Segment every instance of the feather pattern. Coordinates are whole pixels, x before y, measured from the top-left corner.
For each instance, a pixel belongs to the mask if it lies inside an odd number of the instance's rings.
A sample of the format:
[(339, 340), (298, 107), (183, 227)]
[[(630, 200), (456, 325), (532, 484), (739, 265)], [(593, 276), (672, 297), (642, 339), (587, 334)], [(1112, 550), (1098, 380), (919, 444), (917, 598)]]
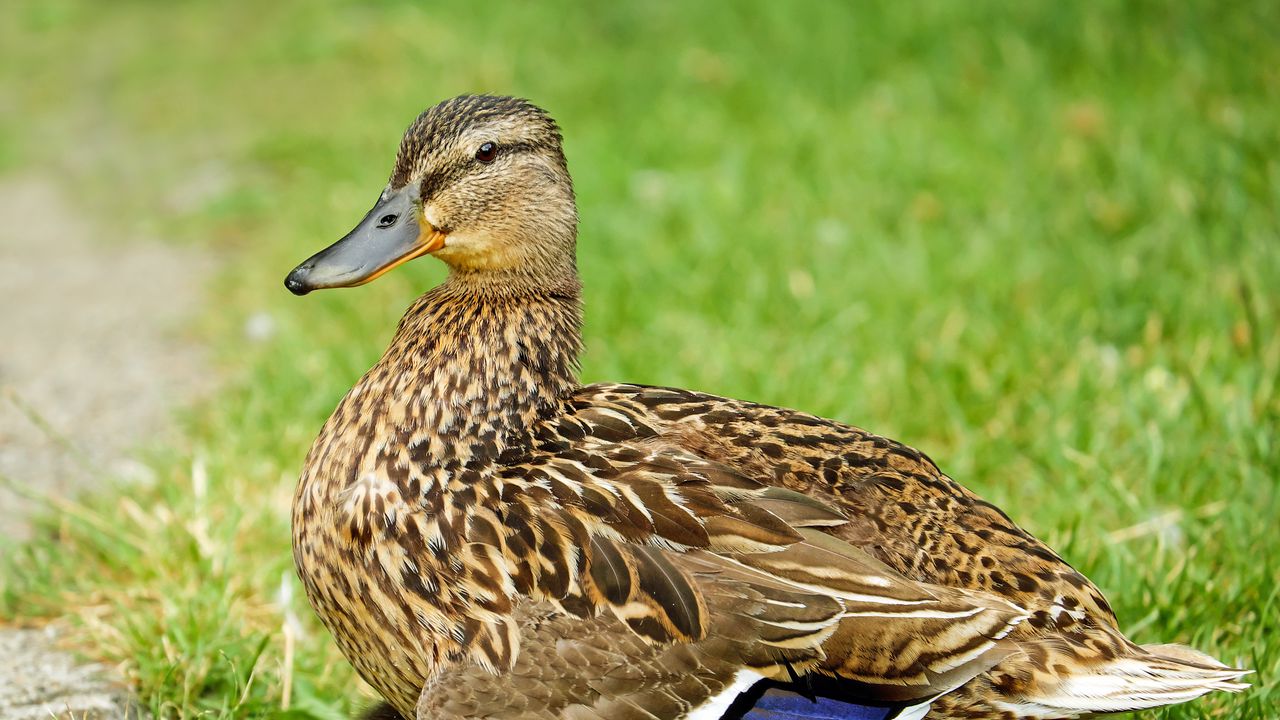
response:
[[(409, 128), (385, 196), (416, 190), (415, 211), (451, 270), (448, 280), (409, 307), (383, 357), (341, 401), (308, 454), (293, 507), (294, 559), (311, 604), (357, 670), (391, 705), (378, 717), (537, 720), (888, 718), (892, 717), (1045, 718), (1173, 703), (1214, 689), (1235, 690), (1240, 672), (1184, 648), (1140, 648), (1124, 638), (1098, 588), (999, 511), (947, 477), (924, 455), (899, 443), (804, 413), (674, 389), (614, 384), (580, 386), (577, 376), (582, 306), (573, 255), (577, 217), (557, 127), (540, 109), (511, 98), (465, 97), (429, 109)], [(506, 153), (478, 163), (472, 149), (483, 140)]]

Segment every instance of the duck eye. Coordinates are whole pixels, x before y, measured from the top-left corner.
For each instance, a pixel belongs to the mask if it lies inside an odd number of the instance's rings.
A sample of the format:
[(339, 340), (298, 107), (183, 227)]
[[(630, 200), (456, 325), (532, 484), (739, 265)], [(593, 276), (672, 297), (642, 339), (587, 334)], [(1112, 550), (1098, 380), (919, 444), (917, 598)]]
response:
[(395, 223), (399, 216), (395, 214), (388, 214), (381, 217), (378, 223), (378, 227), (383, 228), (389, 227)]
[(490, 163), (496, 158), (498, 149), (497, 145), (492, 142), (484, 142), (477, 150), (474, 157), (479, 161), (485, 163)]

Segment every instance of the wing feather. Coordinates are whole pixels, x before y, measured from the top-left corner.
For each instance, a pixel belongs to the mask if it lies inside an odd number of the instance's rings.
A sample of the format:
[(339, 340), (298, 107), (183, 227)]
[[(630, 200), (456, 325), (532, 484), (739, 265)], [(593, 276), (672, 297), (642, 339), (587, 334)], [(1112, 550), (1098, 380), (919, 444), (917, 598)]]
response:
[[(798, 677), (824, 676), (846, 684), (851, 697), (894, 702), (923, 702), (970, 679), (1005, 655), (999, 640), (1027, 616), (1018, 606), (982, 593), (951, 589), (910, 580), (837, 536), (853, 519), (825, 498), (757, 480), (666, 438), (624, 405), (585, 406), (536, 430), (535, 448), (501, 468), (493, 484), (501, 493), (501, 512), (476, 520), (471, 554), (503, 569), (510, 581), (484, 584), (489, 606), (498, 607), (496, 588), (511, 593), (510, 603), (531, 622), (514, 631), (510, 619), (476, 612), (474, 635), (488, 639), (470, 650), (477, 666), (520, 677), (518, 692), (471, 692), (465, 699), (424, 692), (422, 701), (435, 708), (467, 706), (474, 716), (502, 717), (513, 696), (542, 710), (512, 717), (582, 718), (683, 717), (741, 681), (741, 673), (786, 684)], [(566, 635), (553, 652), (544, 647), (549, 626)], [(604, 645), (581, 634), (591, 627), (610, 640)], [(505, 632), (486, 632), (484, 623), (501, 624)]]

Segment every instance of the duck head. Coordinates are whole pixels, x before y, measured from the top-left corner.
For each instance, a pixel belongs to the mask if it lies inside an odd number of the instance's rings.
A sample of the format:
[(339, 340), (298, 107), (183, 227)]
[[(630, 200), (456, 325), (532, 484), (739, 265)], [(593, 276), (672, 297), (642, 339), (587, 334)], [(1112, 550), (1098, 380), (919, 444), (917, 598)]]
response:
[(572, 184), (563, 153), (559, 128), (546, 112), (524, 100), (508, 97), (473, 95), (449, 99), (422, 113), (405, 132), (389, 182), (372, 208), (350, 233), (297, 266), (286, 278), (285, 286), (299, 296), (316, 289), (357, 286), (372, 281), (395, 267), (423, 255), (432, 255), (450, 266), (451, 276), (475, 283), (519, 285), (576, 282), (575, 250), (577, 217)]

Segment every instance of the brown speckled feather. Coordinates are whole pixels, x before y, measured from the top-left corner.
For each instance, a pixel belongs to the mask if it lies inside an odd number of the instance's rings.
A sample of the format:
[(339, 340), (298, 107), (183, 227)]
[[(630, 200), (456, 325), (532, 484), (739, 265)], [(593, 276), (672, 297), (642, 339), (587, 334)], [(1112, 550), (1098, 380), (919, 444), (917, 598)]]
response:
[[(410, 307), (383, 357), (343, 398), (309, 452), (293, 507), (294, 558), (310, 602), (356, 669), (390, 704), (370, 717), (615, 720), (717, 718), (753, 684), (807, 697), (816, 682), (837, 702), (887, 704), (941, 717), (1047, 718), (1167, 704), (1218, 689), (1237, 689), (1238, 672), (1181, 646), (1138, 647), (1123, 638), (1099, 590), (995, 507), (961, 487), (916, 450), (848, 426), (793, 411), (672, 389), (577, 383), (581, 311), (575, 262), (576, 211), (557, 126), (524, 100), (478, 96), (450, 100), (422, 114), (407, 133), (382, 203), (410, 209), (419, 226), (397, 231), (400, 215), (373, 211), (352, 235), (357, 245), (317, 254), (289, 276), (294, 291), (361, 283), (427, 250), (450, 266), (450, 278)], [(393, 246), (404, 258), (360, 255)], [(355, 255), (356, 267), (324, 266)]]
[[(1127, 640), (1118, 630), (1113, 612), (1097, 587), (1001, 511), (945, 476), (929, 458), (910, 447), (853, 427), (800, 412), (670, 388), (609, 384), (583, 387), (570, 403), (588, 418), (602, 408), (625, 418), (637, 437), (653, 438), (711, 458), (734, 470), (830, 503), (851, 520), (826, 531), (863, 550), (903, 575), (924, 582), (994, 593), (1027, 610), (1029, 618), (1008, 635), (1017, 651), (986, 674), (935, 701), (933, 714), (940, 717), (1071, 716), (1044, 704), (1063, 683), (1094, 668), (1111, 673), (1108, 666), (1130, 660), (1137, 666), (1167, 665), (1169, 673), (1190, 672), (1189, 680), (1235, 689), (1231, 681), (1240, 674), (1201, 654), (1153, 653)], [(1182, 667), (1187, 661), (1200, 667), (1204, 673)]]

